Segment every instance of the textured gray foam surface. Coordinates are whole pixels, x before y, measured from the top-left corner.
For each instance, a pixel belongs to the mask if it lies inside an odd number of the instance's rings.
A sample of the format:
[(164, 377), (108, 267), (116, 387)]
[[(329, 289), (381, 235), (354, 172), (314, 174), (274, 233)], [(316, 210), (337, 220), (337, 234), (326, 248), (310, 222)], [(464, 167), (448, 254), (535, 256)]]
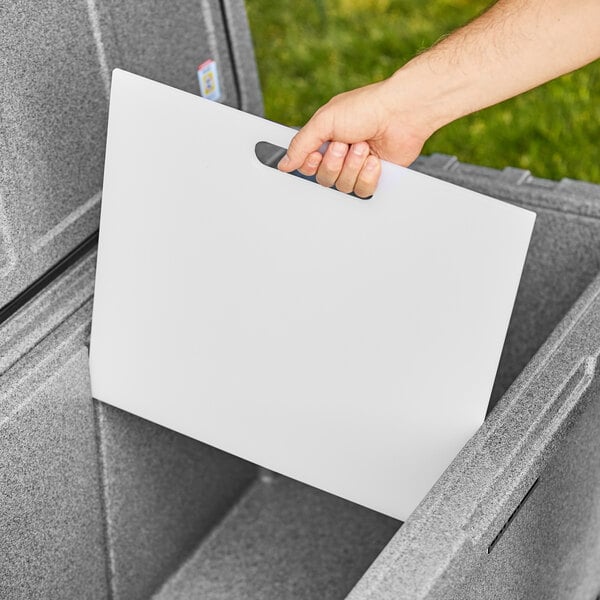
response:
[(314, 600), (343, 599), (355, 582), (381, 550), (400, 525), (399, 521), (286, 478), (276, 476), (266, 481), (259, 480), (188, 561), (162, 588), (153, 600), (188, 600), (197, 599), (226, 600)]
[[(578, 413), (566, 439), (557, 447), (548, 465), (541, 471), (539, 483), (502, 537), (489, 555), (481, 554), (464, 566), (463, 580), (452, 587), (452, 598), (470, 600), (496, 599), (533, 600), (595, 600), (600, 591), (600, 387), (597, 382)], [(441, 587), (431, 598), (448, 599), (448, 590)]]
[[(597, 564), (599, 531), (595, 526), (598, 518), (598, 442), (591, 439), (600, 426), (597, 408), (588, 408), (598, 400), (600, 339), (600, 281), (599, 277), (584, 293), (488, 417), (485, 423), (465, 447), (350, 594), (348, 600), (396, 600), (430, 598), (569, 598), (568, 590), (583, 598), (588, 591), (600, 587), (600, 572), (589, 565)], [(539, 476), (541, 481), (489, 556), (486, 551)], [(561, 566), (560, 573), (542, 575), (543, 568)], [(536, 591), (534, 596), (514, 596), (515, 590)]]
[[(90, 396), (86, 344), (91, 316), (91, 295), (93, 286), (95, 252), (84, 257), (0, 328), (0, 336), (7, 359), (0, 379), (0, 522), (8, 533), (0, 547), (0, 598), (105, 598), (108, 586), (112, 598), (146, 598), (197, 544), (199, 540), (228, 509), (256, 474), (255, 466), (120, 411), (97, 404), (96, 413)], [(21, 416), (29, 414), (32, 395), (59, 380), (61, 389), (36, 404), (36, 417), (21, 421)], [(27, 450), (30, 440), (40, 439), (39, 448), (31, 442), (33, 456), (29, 460)], [(56, 497), (63, 493), (66, 497), (57, 504)], [(63, 399), (58, 392), (68, 390), (69, 394)], [(100, 453), (93, 439), (98, 436)], [(65, 511), (61, 516), (52, 511)]]
[(528, 256), (508, 332), (492, 397), (492, 405), (499, 399), (554, 328), (600, 270), (600, 218), (588, 217), (549, 208), (536, 208), (538, 216)]
[(41, 294), (28, 303), (9, 320), (0, 325), (0, 376), (29, 351), (39, 351), (39, 344), (48, 336), (48, 332), (53, 330), (88, 301), (93, 293), (96, 254), (94, 250), (59, 277)]
[[(42, 598), (52, 600), (92, 598), (107, 598), (107, 575), (101, 512), (93, 411), (89, 396), (87, 353), (82, 347), (66, 362), (55, 368), (50, 377), (43, 377), (34, 384), (30, 382), (17, 407), (0, 421), (0, 598), (11, 600)], [(3, 381), (0, 402), (4, 403), (6, 381)], [(37, 369), (36, 364), (30, 360), (29, 367), (34, 373)]]
[(0, 90), (0, 233), (2, 257), (0, 265), (0, 307), (9, 301), (97, 227), (102, 176), (107, 112), (107, 95), (85, 2), (65, 0), (42, 0), (34, 2), (17, 1), (2, 3), (0, 26), (0, 74), (3, 84)]
[[(397, 526), (379, 515), (285, 479), (256, 483), (237, 506), (227, 512), (255, 475), (254, 466), (101, 404), (91, 410), (84, 345), (89, 324), (94, 255), (77, 264), (0, 328), (0, 598), (103, 598), (109, 582), (113, 598), (146, 598), (173, 573), (158, 597), (259, 598), (342, 598), (365, 570), (350, 599), (587, 597), (598, 590), (598, 502), (597, 383), (584, 396), (580, 392), (597, 373), (593, 362), (580, 363), (600, 350), (600, 281), (591, 286), (528, 365), (524, 366), (599, 269), (600, 187), (583, 182), (538, 180), (517, 169), (499, 171), (461, 164), (449, 156), (421, 158), (415, 166), (431, 174), (537, 210), (538, 220), (497, 381), (495, 399), (526, 366), (478, 432), (374, 563), (367, 568)], [(36, 69), (24, 64), (21, 81), (7, 80), (0, 112), (0, 275), (17, 287), (84, 236), (96, 204), (79, 204), (67, 192), (85, 188), (90, 177), (79, 157), (66, 157), (62, 172), (46, 153), (61, 154), (68, 142), (58, 138), (48, 145), (39, 115), (47, 100), (50, 128), (72, 126), (86, 139), (75, 150), (94, 154), (96, 145), (78, 119), (92, 109), (105, 110), (104, 85), (108, 67), (139, 58), (165, 75), (150, 75), (179, 87), (196, 85), (177, 61), (178, 53), (163, 50), (170, 26), (144, 21), (116, 30), (115, 23), (135, 16), (135, 6), (85, 4), (16, 2), (4, 10), (2, 27), (13, 27), (0, 43), (6, 66), (18, 67), (17, 53), (30, 48), (37, 65), (51, 52), (35, 38), (41, 36), (58, 49), (49, 60), (61, 60), (69, 110), (56, 107), (57, 83), (44, 100), (36, 81), (30, 91), (25, 82)], [(193, 10), (192, 29), (206, 22), (206, 3), (190, 2), (175, 6), (176, 23)], [(538, 476), (539, 484), (490, 555), (487, 548)], [(245, 30), (238, 0), (224, 0), (225, 18)], [(241, 61), (250, 39), (241, 35), (231, 53)], [(148, 14), (161, 19), (165, 8), (152, 0)], [(33, 115), (19, 131), (13, 116)], [(156, 45), (144, 51), (142, 40), (157, 35)], [(41, 65), (42, 83), (57, 71)], [(130, 47), (118, 48), (124, 30)], [(77, 84), (93, 89), (77, 96)], [(191, 46), (181, 47), (189, 65)], [(234, 99), (252, 109), (242, 93)], [(95, 432), (101, 441), (99, 457), (94, 442)]]
[(0, 308), (6, 304), (98, 228), (108, 103), (110, 69), (121, 67), (199, 95), (196, 66), (208, 58), (216, 59), (223, 93), (222, 102), (257, 113), (262, 112), (262, 102), (243, 2), (239, 0), (178, 0), (174, 2), (125, 0), (42, 0), (33, 3), (20, 0), (2, 5), (0, 25), (0, 76), (4, 84), (0, 92)]
[(460, 163), (453, 157), (438, 154), (427, 157), (420, 157), (412, 167), (428, 174), (536, 211), (537, 219), (531, 243), (490, 403), (491, 409), (580, 295), (600, 270), (600, 186), (566, 179), (560, 182), (536, 179), (527, 171), (511, 168), (502, 171)]
[(240, 101), (239, 107), (246, 112), (262, 116), (264, 111), (262, 99), (262, 94), (255, 59), (254, 49), (244, 4), (244, 0), (221, 0), (227, 24), (227, 28), (230, 33), (229, 39), (232, 56), (236, 69)]
[(96, 253), (91, 251), (51, 283), (45, 289), (0, 326), (0, 387), (1, 391), (0, 412), (0, 421), (10, 416), (29, 396), (34, 388), (48, 378), (88, 342), (91, 315)]
[(195, 547), (199, 541), (227, 511), (256, 474), (256, 466), (112, 407), (97, 403), (101, 436), (103, 473), (114, 599), (134, 600), (147, 598)]
[(221, 6), (219, 0), (179, 0), (168, 2), (161, 0), (102, 0), (101, 8), (107, 10), (120, 56), (111, 67), (120, 67), (149, 78), (198, 95), (199, 89), (197, 70), (198, 65), (210, 58), (216, 61), (223, 95), (220, 101), (233, 106), (240, 106), (240, 100), (236, 85)]

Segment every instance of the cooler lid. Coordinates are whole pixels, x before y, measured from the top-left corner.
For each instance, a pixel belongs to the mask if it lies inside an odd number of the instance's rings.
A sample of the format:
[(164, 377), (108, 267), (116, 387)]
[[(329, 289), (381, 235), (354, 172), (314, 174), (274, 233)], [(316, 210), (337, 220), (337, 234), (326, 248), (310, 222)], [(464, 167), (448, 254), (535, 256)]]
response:
[(98, 226), (101, 196), (110, 74), (118, 66), (199, 95), (201, 91), (198, 66), (209, 61), (208, 85), (215, 100), (260, 114), (262, 106), (251, 41), (242, 1), (178, 0), (174, 2), (122, 0), (91, 0), (75, 2), (64, 0), (42, 0), (34, 3), (9, 3), (3, 7), (0, 41), (0, 76), (4, 84), (0, 90), (0, 310), (4, 319), (14, 312), (58, 271), (56, 267), (85, 242), (92, 246)]

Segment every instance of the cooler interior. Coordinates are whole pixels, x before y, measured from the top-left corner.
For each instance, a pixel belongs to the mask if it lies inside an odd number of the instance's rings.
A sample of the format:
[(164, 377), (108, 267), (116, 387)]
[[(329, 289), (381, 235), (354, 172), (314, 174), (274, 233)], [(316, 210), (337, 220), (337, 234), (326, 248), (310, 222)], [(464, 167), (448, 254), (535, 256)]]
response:
[[(119, 438), (111, 436), (106, 455), (110, 457), (107, 470), (117, 472), (126, 455), (128, 468), (137, 469), (154, 437), (169, 440), (170, 468), (179, 469), (179, 456), (182, 447), (193, 447), (197, 463), (187, 474), (190, 480), (177, 482), (181, 493), (195, 495), (201, 513), (203, 489), (213, 487), (224, 480), (238, 492), (222, 501), (215, 517), (181, 554), (176, 566), (159, 582), (156, 570), (144, 567), (155, 580), (154, 594), (162, 600), (177, 598), (243, 599), (320, 598), (327, 600), (344, 598), (403, 523), (287, 478), (268, 472), (109, 407), (103, 406), (99, 410), (109, 416), (106, 431), (129, 425)], [(600, 231), (600, 221), (585, 201), (576, 199), (565, 207), (564, 194), (571, 182), (554, 183), (523, 177), (523, 171), (508, 170), (503, 172), (475, 168), (450, 161), (449, 157), (434, 156), (420, 159), (415, 167), (451, 180), (466, 176), (470, 187), (486, 191), (495, 185), (505, 198), (536, 210), (538, 217), (490, 405), (491, 409), (600, 269), (600, 249), (595, 241)], [(136, 485), (129, 488), (132, 498), (163, 484), (164, 466), (154, 471), (145, 469), (143, 482), (133, 470), (127, 475)], [(208, 458), (221, 461), (225, 467), (207, 471), (201, 486), (193, 475)], [(115, 556), (116, 581), (128, 589), (132, 584), (126, 575), (120, 575), (119, 557)], [(128, 563), (137, 551), (135, 544), (123, 543), (122, 552)], [(111, 524), (109, 503), (108, 535), (119, 538), (125, 534)], [(442, 160), (455, 165), (451, 171), (445, 172), (436, 167)], [(116, 477), (113, 483), (122, 495), (127, 485)], [(168, 504), (155, 500), (154, 510), (169, 511)], [(133, 437), (139, 439), (137, 448), (131, 448), (128, 441)], [(154, 561), (160, 563), (160, 552), (154, 549)], [(147, 513), (146, 518), (152, 522), (157, 516)], [(509, 174), (520, 182), (510, 184)], [(126, 536), (136, 538), (134, 529)]]

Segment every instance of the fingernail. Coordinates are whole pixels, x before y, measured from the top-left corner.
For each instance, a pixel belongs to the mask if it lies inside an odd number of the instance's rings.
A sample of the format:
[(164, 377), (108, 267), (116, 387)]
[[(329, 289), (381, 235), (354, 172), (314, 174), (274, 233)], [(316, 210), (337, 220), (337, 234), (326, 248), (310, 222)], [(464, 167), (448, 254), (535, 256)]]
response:
[(290, 159), (288, 155), (287, 154), (279, 161), (278, 166), (279, 169), (284, 169), (289, 165), (290, 161)]
[(353, 147), (353, 151), (356, 155), (360, 156), (364, 155), (366, 149), (365, 146), (361, 145), (356, 145), (354, 146)]
[(331, 151), (332, 154), (337, 157), (342, 157), (345, 155), (346, 151), (346, 146), (344, 143), (338, 142), (333, 142), (330, 147)]
[(315, 158), (312, 158), (307, 161), (308, 166), (313, 167), (314, 167), (318, 166), (319, 162), (319, 160)]

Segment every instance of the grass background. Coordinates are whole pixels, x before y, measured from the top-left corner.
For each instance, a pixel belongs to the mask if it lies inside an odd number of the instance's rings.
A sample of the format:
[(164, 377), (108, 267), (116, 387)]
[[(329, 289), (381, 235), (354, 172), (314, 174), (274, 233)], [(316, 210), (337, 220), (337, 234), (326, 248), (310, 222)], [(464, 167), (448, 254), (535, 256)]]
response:
[[(444, 35), (477, 15), (489, 5), (489, 0), (305, 0), (286, 1), (246, 0), (264, 98), (266, 118), (286, 124), (300, 126), (324, 103), (335, 94), (387, 77), (418, 52), (428, 47)], [(600, 157), (597, 150), (600, 137), (600, 60), (586, 67), (518, 97), (459, 120), (437, 132), (426, 144), (423, 153), (441, 152), (457, 156), (462, 161), (500, 168), (510, 165), (530, 170), (536, 176), (557, 179), (568, 177), (600, 183)]]

